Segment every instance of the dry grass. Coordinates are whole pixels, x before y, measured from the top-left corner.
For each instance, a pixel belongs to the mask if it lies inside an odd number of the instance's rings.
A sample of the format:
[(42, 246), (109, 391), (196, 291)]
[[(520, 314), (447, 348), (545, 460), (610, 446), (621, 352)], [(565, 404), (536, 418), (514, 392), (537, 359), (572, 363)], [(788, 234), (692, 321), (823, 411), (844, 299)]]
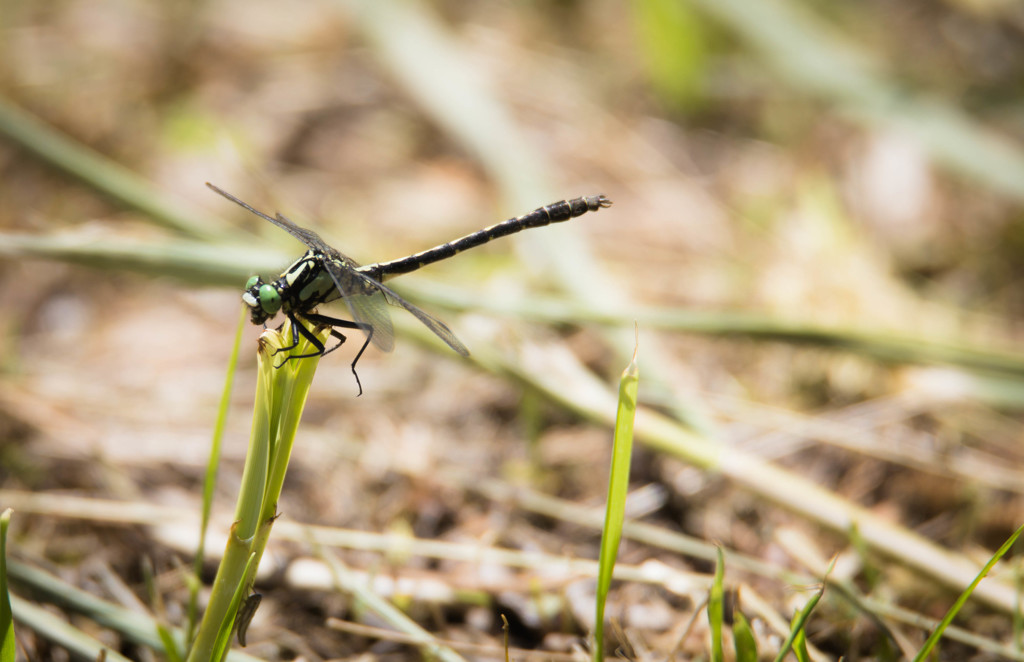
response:
[[(187, 219), (218, 218), (233, 260), (223, 277), (158, 264), (154, 279), (116, 256), (95, 260), (102, 268), (25, 256), (26, 235), (161, 247), (188, 236), (153, 224), (155, 212), (61, 170), (8, 137), (0, 138), (0, 449), (0, 507), (13, 506), (12, 553), (114, 603), (147, 605), (140, 561), (152, 558), (168, 620), (180, 623), (186, 598), (182, 572), (194, 551), (203, 471), (246, 268), (273, 272), (301, 251), (293, 241), (207, 191), (205, 180), (315, 228), (341, 250), (366, 263), (405, 255), (562, 197), (606, 193), (616, 206), (561, 227), (536, 230), (395, 281), (453, 329), (475, 354), (471, 363), (431, 344), (404, 323), (393, 355), (369, 351), (359, 366), (365, 394), (358, 399), (344, 351), (323, 360), (311, 393), (259, 589), (265, 596), (245, 651), (265, 659), (411, 658), (419, 654), (336, 589), (318, 548), (340, 558), (438, 638), (468, 657), (503, 656), (500, 614), (509, 617), (515, 659), (560, 659), (579, 647), (591, 627), (599, 520), (605, 495), (615, 380), (632, 351), (633, 319), (640, 320), (641, 403), (628, 527), (610, 610), (613, 651), (638, 659), (687, 659), (708, 652), (705, 621), (689, 622), (707, 596), (716, 543), (728, 550), (727, 580), (766, 651), (836, 556), (838, 569), (807, 631), (823, 658), (867, 659), (919, 646), (928, 630), (913, 618), (940, 618), (959, 590), (1022, 520), (1022, 359), (1012, 351), (1020, 335), (1021, 192), (1007, 175), (1022, 167), (1018, 99), (1005, 96), (1021, 77), (1023, 22), (1000, 4), (983, 18), (973, 4), (857, 4), (792, 28), (783, 4), (773, 5), (801, 64), (806, 37), (823, 50), (846, 44), (873, 54), (870, 87), (837, 69), (830, 87), (786, 64), (767, 18), (760, 32), (698, 2), (649, 22), (618, 3), (444, 3), (442, 7), (316, 3), (256, 5), (229, 0), (172, 10), (123, 0), (8, 5), (0, 30), (0, 96), (133, 173)], [(236, 382), (209, 550), (218, 552), (229, 520), (249, 426), (255, 361), (249, 352)], [(1007, 647), (1013, 643), (1014, 561), (997, 569), (956, 624), (966, 632)], [(36, 659), (61, 659), (63, 653), (22, 627), (19, 641)], [(971, 643), (947, 643), (941, 659), (997, 659)], [(673, 75), (693, 78), (677, 90), (652, 62), (686, 59)], [(98, 635), (133, 659), (149, 655), (108, 631)], [(684, 50), (662, 45), (659, 29), (690, 41)], [(940, 105), (946, 125), (922, 110), (925, 98)], [(270, 259), (255, 233), (281, 251)]]

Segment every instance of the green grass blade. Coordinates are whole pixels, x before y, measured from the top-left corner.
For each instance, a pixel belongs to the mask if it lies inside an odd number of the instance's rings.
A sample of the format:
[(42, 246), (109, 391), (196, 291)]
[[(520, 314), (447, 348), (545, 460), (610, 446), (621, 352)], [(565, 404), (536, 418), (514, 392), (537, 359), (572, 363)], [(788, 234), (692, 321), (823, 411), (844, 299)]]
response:
[(253, 272), (274, 273), (289, 256), (284, 253), (252, 245), (252, 242), (215, 243), (182, 239), (143, 240), (112, 236), (99, 237), (87, 231), (63, 231), (55, 234), (37, 235), (0, 231), (0, 257), (26, 257), (58, 261), (103, 270), (122, 270), (152, 276), (173, 278), (185, 283), (232, 287), (238, 289)]
[(712, 647), (711, 658), (713, 662), (722, 662), (724, 658), (723, 633), (724, 611), (724, 572), (725, 568), (724, 555), (721, 548), (718, 547), (716, 569), (708, 600), (707, 612), (711, 633), (711, 641)]
[(798, 662), (811, 662), (811, 660), (807, 649), (806, 632), (802, 626), (796, 630), (792, 646), (795, 655), (796, 655)]
[[(243, 599), (248, 593), (247, 582), (242, 581), (236, 586), (227, 611), (227, 616), (222, 622), (217, 634), (210, 660), (223, 661), (229, 652), (232, 632), (234, 631), (235, 616), (241, 607)], [(242, 576), (249, 576), (255, 569), (254, 565), (257, 561), (255, 552), (249, 556)]]
[(273, 372), (273, 356), (261, 361), (259, 370), (261, 386), (257, 387), (254, 416), (250, 442), (246, 457), (235, 515), (235, 534), (240, 540), (249, 541), (254, 537), (259, 525), (259, 517), (263, 507), (270, 459), (270, 451), (274, 435), (271, 424), (273, 415), (267, 401), (273, 397), (265, 383), (265, 379), (272, 379), (268, 374)]
[(1024, 592), (1024, 560), (1020, 559), (1019, 548), (1018, 550), (1013, 576), (1015, 592), (1015, 603), (1013, 611), (1013, 637), (1012, 639), (1015, 650), (1020, 651), (1024, 648), (1024, 606), (1021, 599)]
[(162, 621), (157, 621), (157, 632), (164, 647), (164, 651), (169, 662), (182, 662), (184, 658), (178, 649), (177, 644), (173, 636), (173, 631), (166, 626)]
[(204, 480), (201, 521), (199, 541), (193, 566), (193, 580), (189, 585), (187, 641), (191, 642), (194, 636), (198, 613), (198, 592), (201, 585), (201, 576), (205, 554), (206, 538), (221, 456), (222, 444), (236, 371), (243, 332), (246, 321), (246, 308), (242, 305), (236, 332), (234, 344), (227, 368), (227, 372), (220, 402)]
[(13, 662), (16, 654), (16, 644), (7, 578), (6, 555), (6, 545), (8, 528), (13, 511), (9, 507), (0, 516), (0, 632), (2, 632), (2, 641), (0, 641), (0, 662)]
[(26, 627), (32, 630), (41, 638), (70, 652), (74, 659), (93, 660), (103, 659), (107, 662), (132, 662), (126, 657), (121, 655), (69, 623), (65, 617), (51, 612), (14, 595), (12, 599), (13, 611), (17, 613), (20, 627)]
[(736, 662), (757, 662), (758, 657), (756, 639), (749, 622), (740, 611), (735, 611), (733, 615), (733, 632), (734, 646), (736, 657)]
[[(149, 615), (105, 601), (44, 571), (12, 560), (7, 566), (12, 582), (28, 587), (39, 600), (50, 601), (116, 632), (127, 641), (152, 648), (162, 654), (163, 648), (154, 619)], [(13, 596), (11, 605), (19, 623), (30, 628), (66, 648), (85, 651), (79, 656), (85, 659), (97, 659), (98, 652), (104, 647), (68, 624), (66, 617), (58, 616), (31, 603)], [(257, 662), (256, 658), (241, 651), (232, 651), (228, 657), (229, 662)], [(124, 657), (108, 650), (107, 661), (127, 661)], [(184, 632), (174, 631), (173, 636), (184, 646)]]
[(798, 613), (794, 615), (790, 633), (776, 657), (774, 662), (781, 662), (792, 648), (799, 661), (804, 662), (809, 660), (804, 632), (804, 627), (812, 612), (824, 594), (825, 586), (824, 581), (819, 590)]
[(962, 592), (953, 605), (948, 611), (938, 626), (930, 635), (914, 659), (916, 662), (926, 659), (936, 646), (944, 631), (951, 623), (953, 619), (959, 612), (980, 582), (1003, 556), (1008, 552), (1024, 530), (1024, 526), (1020, 526), (1010, 537), (995, 553), (978, 574), (972, 583)]
[(637, 404), (639, 373), (634, 350), (633, 359), (624, 371), (620, 379), (617, 415), (615, 424), (606, 513), (602, 534), (596, 595), (596, 610), (593, 658), (595, 662), (601, 662), (604, 658), (604, 615), (607, 597), (610, 589), (616, 558), (622, 535), (629, 481), (631, 456), (633, 444), (633, 427)]

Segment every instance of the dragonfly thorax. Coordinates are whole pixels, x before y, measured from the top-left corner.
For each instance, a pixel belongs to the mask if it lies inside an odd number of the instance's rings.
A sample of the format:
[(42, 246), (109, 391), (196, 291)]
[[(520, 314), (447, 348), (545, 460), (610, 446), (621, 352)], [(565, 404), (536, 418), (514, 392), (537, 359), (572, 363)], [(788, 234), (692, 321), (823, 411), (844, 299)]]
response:
[(323, 257), (310, 250), (291, 265), (273, 282), (267, 282), (258, 276), (250, 277), (241, 299), (250, 309), (251, 320), (253, 324), (263, 324), (279, 312), (287, 313), (309, 313), (320, 304), (339, 298), (338, 290), (330, 275), (323, 265)]

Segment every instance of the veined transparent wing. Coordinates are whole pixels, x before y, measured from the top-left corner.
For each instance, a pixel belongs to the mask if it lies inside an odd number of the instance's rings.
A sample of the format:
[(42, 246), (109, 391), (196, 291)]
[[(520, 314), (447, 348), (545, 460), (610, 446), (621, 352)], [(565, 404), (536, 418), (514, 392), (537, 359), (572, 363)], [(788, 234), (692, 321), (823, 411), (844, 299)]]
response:
[(390, 352), (394, 346), (394, 331), (387, 305), (387, 301), (378, 283), (356, 271), (358, 264), (331, 247), (324, 245), (323, 265), (328, 272), (352, 315), (354, 321), (366, 325), (371, 329), (370, 341), (383, 352)]
[(317, 251), (330, 248), (317, 233), (299, 226), (279, 213), (274, 218), (256, 209), (247, 203), (207, 181), (207, 187), (224, 197), (234, 202), (245, 209), (284, 230), (310, 248)]
[(393, 326), (385, 303), (404, 308), (459, 354), (468, 357), (469, 351), (447, 325), (409, 302), (389, 288), (367, 275), (358, 271), (358, 264), (331, 247), (326, 246), (325, 266), (345, 300), (355, 321), (368, 325), (374, 330), (370, 341), (382, 351), (391, 351), (394, 344)]
[(455, 335), (448, 326), (439, 320), (407, 301), (389, 288), (366, 275), (361, 273), (356, 274), (366, 280), (383, 293), (383, 297), (390, 305), (402, 307), (414, 316), (455, 351), (463, 356), (470, 356), (469, 350)]
[(276, 218), (272, 218), (259, 212), (255, 212), (261, 216), (287, 232), (302, 242), (309, 248), (320, 253), (337, 253), (346, 261), (354, 265), (356, 263), (346, 256), (342, 255), (330, 246), (315, 232), (302, 227), (298, 225), (280, 213), (276, 213)]

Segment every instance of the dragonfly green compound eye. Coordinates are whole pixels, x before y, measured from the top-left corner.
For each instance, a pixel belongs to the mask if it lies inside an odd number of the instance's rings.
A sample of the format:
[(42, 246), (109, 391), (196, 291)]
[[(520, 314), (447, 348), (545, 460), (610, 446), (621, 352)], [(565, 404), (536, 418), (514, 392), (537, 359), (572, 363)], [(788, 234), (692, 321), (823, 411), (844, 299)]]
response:
[(261, 281), (261, 277), (255, 275), (250, 277), (247, 281), (245, 285), (245, 290), (250, 290)]
[(263, 284), (259, 289), (259, 300), (261, 308), (269, 315), (275, 315), (282, 305), (281, 295), (273, 285), (269, 284)]

